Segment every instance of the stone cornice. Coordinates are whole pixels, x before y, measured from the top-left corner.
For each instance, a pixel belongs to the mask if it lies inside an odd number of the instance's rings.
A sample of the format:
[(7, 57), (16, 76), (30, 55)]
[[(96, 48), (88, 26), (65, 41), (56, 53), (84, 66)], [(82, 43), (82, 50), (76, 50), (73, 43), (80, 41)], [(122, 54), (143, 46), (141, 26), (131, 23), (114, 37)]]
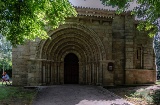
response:
[[(115, 16), (116, 15), (117, 15), (115, 10), (101, 9), (97, 8), (93, 8), (79, 7), (75, 7), (77, 12), (79, 16), (91, 16), (95, 17), (108, 18), (114, 18)], [(120, 14), (121, 15), (132, 15), (130, 14), (131, 12), (131, 11), (127, 11)]]
[(109, 18), (113, 18), (115, 14), (115, 11), (103, 10), (98, 9), (86, 8), (76, 8), (76, 12), (77, 11), (79, 16), (92, 16), (96, 17)]

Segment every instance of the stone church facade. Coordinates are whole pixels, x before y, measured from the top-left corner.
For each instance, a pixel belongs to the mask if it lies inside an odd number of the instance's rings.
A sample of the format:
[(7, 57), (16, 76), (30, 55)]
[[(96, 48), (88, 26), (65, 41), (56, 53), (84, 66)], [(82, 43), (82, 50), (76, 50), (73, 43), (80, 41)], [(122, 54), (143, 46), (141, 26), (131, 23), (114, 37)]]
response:
[(154, 58), (154, 54), (152, 44), (152, 38), (148, 37), (146, 32), (139, 32), (136, 28), (137, 22), (133, 16), (131, 16), (129, 12), (126, 12), (116, 16), (115, 11), (101, 10), (102, 9), (81, 8), (77, 7), (78, 16), (66, 19), (66, 23), (62, 25), (58, 28), (54, 30), (49, 31), (48, 33), (51, 38), (46, 40), (36, 39), (36, 41), (29, 41), (24, 45), (20, 45), (16, 48), (13, 48), (13, 72), (12, 70), (13, 85), (26, 85), (30, 86), (41, 85), (68, 84), (77, 84), (98, 85), (107, 86), (114, 85), (135, 84), (139, 84), (154, 83), (156, 80), (156, 74)]

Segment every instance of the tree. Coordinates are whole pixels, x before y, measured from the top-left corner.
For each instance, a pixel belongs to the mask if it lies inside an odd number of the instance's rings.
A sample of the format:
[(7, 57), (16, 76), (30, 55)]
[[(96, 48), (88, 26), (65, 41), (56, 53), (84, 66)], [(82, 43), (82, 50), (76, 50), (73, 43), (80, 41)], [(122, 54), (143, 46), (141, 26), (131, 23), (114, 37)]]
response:
[[(157, 74), (157, 79), (160, 79), (160, 0), (136, 0), (136, 1), (136, 6), (132, 12), (132, 14), (136, 16), (141, 20), (137, 28), (140, 30), (145, 30), (150, 32), (149, 35), (150, 36), (154, 38), (153, 42), (154, 46), (154, 49), (156, 57)], [(126, 10), (130, 6), (130, 2), (131, 2), (135, 1), (135, 0), (100, 0), (104, 3), (103, 4), (107, 5), (118, 6), (118, 11), (116, 12), (120, 13)]]
[[(141, 20), (140, 23), (137, 28), (140, 30), (143, 30), (150, 31), (149, 36), (153, 37), (157, 33), (160, 28), (160, 24), (159, 20), (160, 16), (160, 1), (158, 0), (136, 0), (136, 3), (135, 7), (132, 12), (133, 15), (135, 15)], [(113, 7), (118, 6), (117, 12), (119, 13), (123, 12), (127, 9), (129, 8), (131, 2), (134, 2), (135, 0), (100, 0), (104, 3), (102, 4), (108, 5), (112, 5)]]
[(11, 44), (15, 46), (18, 44), (22, 44), (27, 40), (33, 40), (38, 37), (43, 39), (48, 38), (47, 31), (50, 29), (54, 29), (58, 27), (59, 25), (64, 23), (65, 19), (66, 18), (72, 16), (76, 16), (77, 13), (68, 0), (0, 0), (0, 33), (4, 36), (5, 36), (7, 40), (11, 42)]
[(153, 43), (156, 57), (156, 61), (157, 71), (157, 80), (160, 80), (160, 34), (157, 33), (154, 37), (154, 39)]
[(10, 42), (7, 41), (5, 37), (0, 34), (0, 70), (4, 70), (3, 69), (7, 70), (11, 70), (12, 66), (12, 47), (10, 43)]

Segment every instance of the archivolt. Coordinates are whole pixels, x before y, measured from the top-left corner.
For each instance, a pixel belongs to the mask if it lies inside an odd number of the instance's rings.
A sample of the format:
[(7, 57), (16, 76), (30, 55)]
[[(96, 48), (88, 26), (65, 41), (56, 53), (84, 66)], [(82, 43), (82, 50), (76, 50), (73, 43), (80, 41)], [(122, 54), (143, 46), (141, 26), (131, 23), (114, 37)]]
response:
[(44, 41), (40, 41), (39, 45), (37, 48), (37, 58), (46, 59), (57, 61), (63, 61), (64, 55), (68, 54), (69, 53), (75, 53), (79, 58), (79, 60), (84, 62), (91, 61), (97, 61), (101, 60), (106, 59), (106, 54), (105, 49), (103, 44), (96, 33), (92, 30), (80, 24), (79, 24), (68, 23), (61, 26), (57, 29), (54, 31), (50, 31), (49, 34), (51, 38)]

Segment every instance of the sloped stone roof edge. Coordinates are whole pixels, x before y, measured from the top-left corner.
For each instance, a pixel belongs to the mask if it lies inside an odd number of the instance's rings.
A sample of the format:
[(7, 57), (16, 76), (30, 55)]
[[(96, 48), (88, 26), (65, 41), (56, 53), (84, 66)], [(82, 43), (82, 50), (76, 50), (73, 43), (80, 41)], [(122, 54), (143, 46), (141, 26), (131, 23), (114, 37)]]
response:
[(131, 15), (131, 11), (127, 11), (120, 14), (116, 14), (116, 10), (102, 9), (93, 8), (83, 7), (79, 7), (75, 6), (76, 12), (77, 10), (78, 15), (83, 16), (89, 16), (102, 17), (109, 18), (113, 18), (117, 15)]

